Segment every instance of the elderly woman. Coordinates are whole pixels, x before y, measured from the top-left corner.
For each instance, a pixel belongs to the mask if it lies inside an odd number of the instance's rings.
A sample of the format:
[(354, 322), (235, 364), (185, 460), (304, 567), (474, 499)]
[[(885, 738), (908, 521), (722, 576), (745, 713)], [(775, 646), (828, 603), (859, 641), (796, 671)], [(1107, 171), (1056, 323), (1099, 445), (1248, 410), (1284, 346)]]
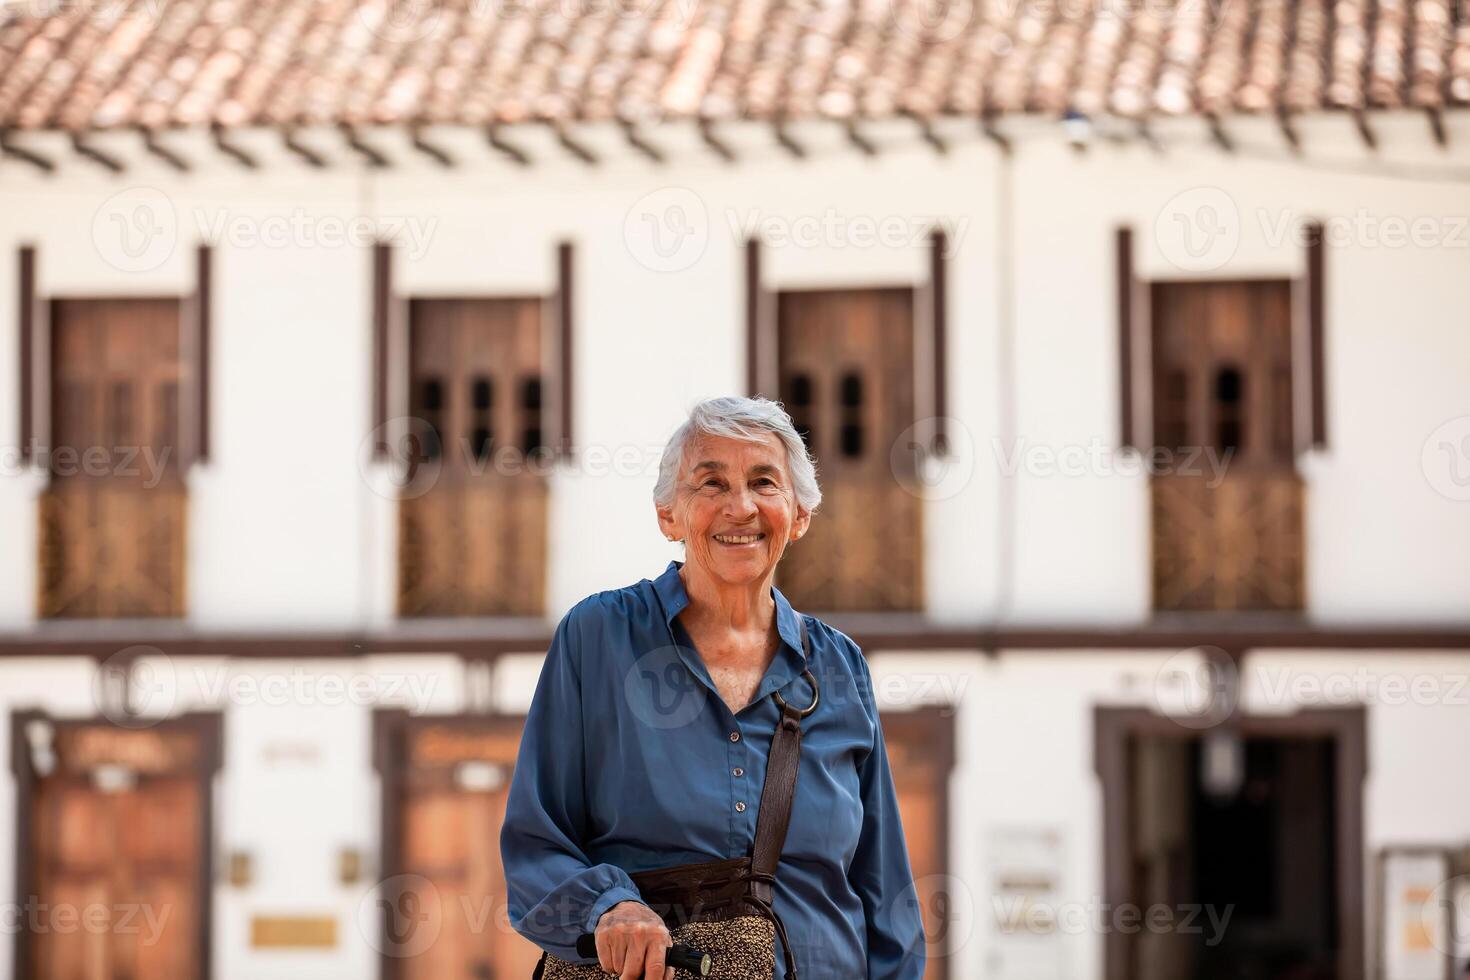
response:
[(814, 618), (798, 615), (772, 581), (786, 547), (803, 536), (821, 499), (812, 461), (784, 409), (769, 400), (727, 397), (703, 401), (676, 431), (664, 451), (654, 494), (658, 525), (669, 540), (684, 544), (685, 563), (673, 562), (656, 579), (591, 596), (575, 606), (557, 627), (527, 719), (501, 837), (514, 928), (545, 950), (538, 976), (669, 979), (676, 974), (666, 957), (673, 942), (711, 953), (715, 977), (826, 980), (912, 980), (923, 975), (924, 941), (890, 768), (864, 656), (850, 638)]

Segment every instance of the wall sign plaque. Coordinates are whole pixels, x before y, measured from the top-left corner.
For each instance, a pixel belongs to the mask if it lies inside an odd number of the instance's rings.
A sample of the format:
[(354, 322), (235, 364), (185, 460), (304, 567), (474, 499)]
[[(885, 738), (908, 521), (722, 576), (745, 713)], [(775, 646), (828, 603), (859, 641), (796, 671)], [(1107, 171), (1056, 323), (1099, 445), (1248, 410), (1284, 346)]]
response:
[(251, 946), (255, 948), (335, 948), (338, 944), (337, 918), (331, 916), (253, 916), (251, 920), (250, 939)]

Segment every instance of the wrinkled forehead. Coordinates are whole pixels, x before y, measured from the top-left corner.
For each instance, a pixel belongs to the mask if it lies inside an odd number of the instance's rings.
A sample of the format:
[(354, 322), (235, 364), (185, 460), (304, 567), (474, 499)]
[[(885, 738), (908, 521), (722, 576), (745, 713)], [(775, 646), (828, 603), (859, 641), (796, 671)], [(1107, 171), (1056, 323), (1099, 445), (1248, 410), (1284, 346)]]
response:
[(766, 433), (758, 441), (711, 435), (702, 435), (690, 440), (685, 449), (681, 466), (682, 474), (687, 478), (710, 472), (744, 475), (758, 470), (783, 475), (786, 471), (786, 458), (784, 446), (774, 433)]

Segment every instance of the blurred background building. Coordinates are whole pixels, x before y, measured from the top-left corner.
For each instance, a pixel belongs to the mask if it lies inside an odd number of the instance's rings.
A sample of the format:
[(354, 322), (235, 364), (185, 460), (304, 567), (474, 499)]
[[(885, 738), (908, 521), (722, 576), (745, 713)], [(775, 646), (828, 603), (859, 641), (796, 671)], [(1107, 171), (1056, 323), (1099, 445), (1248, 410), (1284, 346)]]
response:
[(1015, 980), (1443, 980), (1470, 950), (1470, 418), (1470, 5), (1464, 0), (1161, 0), (1141, 3), (864, 0), (136, 0), (30, 1), (0, 7), (0, 737), (1, 978), (523, 978), (537, 954), (506, 925), (497, 831), (520, 728), (551, 628), (581, 596), (655, 575), (678, 553), (657, 534), (650, 496), (662, 443), (698, 398), (742, 391), (782, 398), (817, 454), (827, 503), (778, 576), (792, 602), (848, 631), (871, 658), (937, 978)]

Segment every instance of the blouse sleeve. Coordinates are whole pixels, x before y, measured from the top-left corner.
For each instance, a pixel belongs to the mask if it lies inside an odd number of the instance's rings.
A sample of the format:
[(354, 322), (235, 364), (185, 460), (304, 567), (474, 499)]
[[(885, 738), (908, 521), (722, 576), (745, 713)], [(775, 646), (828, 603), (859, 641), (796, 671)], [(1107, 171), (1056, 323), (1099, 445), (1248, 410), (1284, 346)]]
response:
[(847, 876), (863, 902), (867, 929), (868, 980), (919, 980), (923, 977), (926, 957), (926, 939), (915, 891), (897, 799), (868, 668), (861, 652), (856, 650), (860, 697), (876, 731), (874, 746), (858, 767), (863, 816), (858, 844)]
[(581, 643), (572, 610), (558, 626), (544, 663), (526, 722), (510, 790), (500, 843), (507, 886), (510, 922), (520, 934), (558, 957), (576, 962), (575, 942), (581, 933), (595, 931), (598, 918), (611, 907), (623, 901), (641, 901), (640, 893), (626, 872), (611, 864), (593, 864), (582, 848), (587, 822), (584, 772), (585, 760), (579, 648)]

